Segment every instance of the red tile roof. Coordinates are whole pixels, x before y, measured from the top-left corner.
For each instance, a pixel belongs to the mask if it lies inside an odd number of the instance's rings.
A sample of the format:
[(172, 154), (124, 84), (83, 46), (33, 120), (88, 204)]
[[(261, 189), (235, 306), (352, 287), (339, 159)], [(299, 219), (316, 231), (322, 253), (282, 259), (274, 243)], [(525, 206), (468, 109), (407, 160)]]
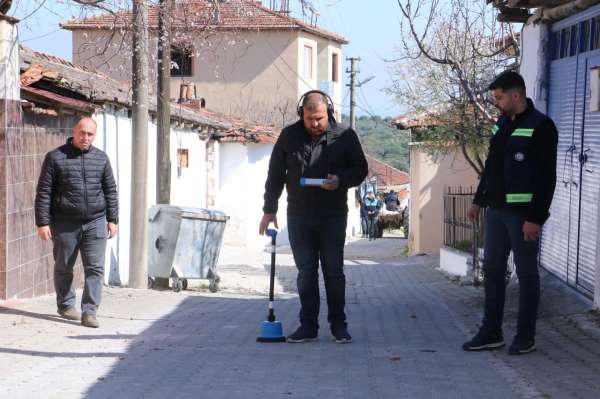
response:
[(409, 174), (371, 156), (366, 156), (369, 167), (369, 172), (368, 176), (371, 177), (376, 176), (378, 179), (378, 183), (384, 186), (396, 186), (410, 183)]
[(440, 124), (439, 120), (435, 116), (435, 111), (429, 112), (414, 112), (399, 116), (391, 120), (392, 125), (402, 130), (406, 130), (412, 128), (420, 128), (431, 127), (436, 126)]
[(190, 103), (174, 103), (171, 108), (176, 111), (177, 107), (188, 109), (208, 119), (226, 124), (231, 127), (226, 130), (222, 130), (212, 135), (213, 138), (221, 142), (227, 142), (269, 144), (274, 144), (279, 136), (279, 130), (272, 126), (268, 126), (232, 116), (224, 115), (224, 114), (199, 107), (197, 101), (192, 100)]
[[(131, 107), (132, 103), (130, 85), (114, 80), (94, 70), (73, 64), (61, 58), (34, 51), (20, 45), (20, 67), (23, 77), (33, 68), (38, 69), (37, 73), (42, 75), (39, 80), (36, 76), (30, 84), (35, 84), (41, 79), (64, 92), (71, 92), (83, 97), (87, 100), (80, 100), (36, 87), (30, 86), (21, 86), (21, 90), (27, 97), (33, 101), (60, 103), (78, 109), (92, 113), (96, 106), (107, 102)], [(171, 109), (171, 119), (180, 120), (193, 124), (198, 124), (210, 128), (214, 137), (221, 141), (251, 143), (274, 143), (279, 135), (278, 130), (270, 126), (264, 126), (239, 118), (231, 117), (194, 106), (183, 106), (179, 108), (175, 104)], [(149, 107), (152, 112), (156, 112), (156, 97), (151, 96)]]
[[(214, 29), (225, 30), (296, 30), (311, 33), (331, 40), (341, 44), (348, 44), (348, 40), (344, 37), (263, 6), (261, 2), (250, 0), (229, 0), (225, 2), (213, 2), (206, 0), (177, 0), (173, 15), (173, 25), (174, 29), (196, 30)], [(118, 12), (113, 15), (108, 13), (82, 19), (75, 19), (67, 21), (61, 24), (63, 28), (71, 30), (86, 29), (84, 30), (95, 29), (101, 30), (110, 29), (130, 29), (132, 25), (132, 12), (128, 10)], [(158, 14), (159, 8), (155, 6), (149, 6), (148, 15), (150, 29), (156, 29), (158, 25)]]

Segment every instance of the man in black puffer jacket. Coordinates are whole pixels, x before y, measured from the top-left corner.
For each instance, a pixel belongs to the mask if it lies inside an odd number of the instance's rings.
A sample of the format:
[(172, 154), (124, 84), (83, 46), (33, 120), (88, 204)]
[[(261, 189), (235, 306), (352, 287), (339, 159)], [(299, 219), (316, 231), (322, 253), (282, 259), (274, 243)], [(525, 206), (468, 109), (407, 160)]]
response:
[[(117, 188), (108, 157), (104, 152), (92, 146), (97, 127), (93, 119), (86, 117), (80, 120), (73, 129), (73, 137), (69, 138), (66, 144), (51, 151), (46, 155), (39, 178), (35, 203), (35, 214), (38, 236), (45, 241), (53, 239), (54, 271), (54, 280), (59, 315), (70, 320), (81, 320), (81, 324), (88, 327), (98, 327), (96, 312), (101, 300), (103, 279), (105, 251), (107, 239), (116, 236), (118, 229), (118, 201)], [(80, 251), (84, 269), (85, 281), (82, 302), (82, 315), (75, 309), (75, 293), (72, 287), (73, 270), (78, 251)]]

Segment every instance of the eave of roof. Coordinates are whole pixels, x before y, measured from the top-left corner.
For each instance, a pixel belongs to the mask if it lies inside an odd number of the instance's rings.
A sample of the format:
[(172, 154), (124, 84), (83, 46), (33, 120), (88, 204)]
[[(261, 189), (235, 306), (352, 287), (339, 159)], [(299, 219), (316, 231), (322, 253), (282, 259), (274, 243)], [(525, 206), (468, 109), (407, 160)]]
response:
[(21, 92), (23, 97), (28, 100), (34, 100), (58, 104), (62, 106), (80, 111), (92, 113), (97, 107), (92, 103), (72, 98), (42, 89), (29, 86), (21, 86)]

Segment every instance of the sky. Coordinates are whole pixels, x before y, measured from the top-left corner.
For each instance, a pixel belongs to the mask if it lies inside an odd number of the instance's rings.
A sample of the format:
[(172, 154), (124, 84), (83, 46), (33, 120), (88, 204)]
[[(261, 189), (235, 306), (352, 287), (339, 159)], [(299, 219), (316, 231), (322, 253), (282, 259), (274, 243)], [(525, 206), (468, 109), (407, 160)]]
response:
[[(375, 76), (357, 91), (357, 115), (398, 116), (402, 111), (403, 107), (383, 91), (390, 85), (389, 63), (383, 60), (395, 57), (395, 47), (400, 43), (400, 11), (396, 0), (309, 0), (320, 14), (317, 25), (348, 38), (351, 43), (343, 47), (343, 57), (360, 57), (358, 81), (362, 81), (371, 76)], [(13, 0), (13, 5), (9, 14), (23, 20), (19, 24), (19, 37), (22, 44), (35, 50), (71, 60), (71, 32), (60, 29), (59, 23), (74, 17), (79, 17), (81, 11), (69, 0)], [(303, 18), (299, 0), (290, 0), (293, 16)], [(343, 113), (349, 113), (349, 95), (345, 86), (343, 96)], [(344, 71), (349, 68), (349, 63), (344, 59)], [(349, 83), (348, 74), (344, 74), (344, 83)], [(263, 0), (263, 5), (269, 6), (269, 0)], [(120, 0), (110, 0), (114, 3)]]

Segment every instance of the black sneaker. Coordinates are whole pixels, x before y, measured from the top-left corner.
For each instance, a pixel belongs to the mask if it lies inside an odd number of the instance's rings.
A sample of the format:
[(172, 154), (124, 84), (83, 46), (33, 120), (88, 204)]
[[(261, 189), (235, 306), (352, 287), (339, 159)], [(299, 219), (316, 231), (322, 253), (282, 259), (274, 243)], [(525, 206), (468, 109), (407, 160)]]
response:
[(339, 327), (333, 327), (331, 328), (331, 332), (333, 340), (337, 343), (343, 344), (352, 342), (352, 338), (348, 332), (346, 326), (341, 326)]
[(509, 355), (520, 355), (530, 353), (535, 351), (535, 342), (533, 339), (529, 340), (524, 340), (515, 338), (513, 342), (510, 346), (508, 351)]
[(297, 330), (286, 338), (287, 343), (298, 343), (314, 341), (318, 340), (318, 330), (311, 329), (301, 326)]
[(469, 341), (464, 343), (462, 347), (464, 351), (472, 351), (491, 350), (500, 348), (504, 346), (505, 344), (502, 333), (501, 332), (495, 333), (490, 333), (480, 329), (478, 333)]

